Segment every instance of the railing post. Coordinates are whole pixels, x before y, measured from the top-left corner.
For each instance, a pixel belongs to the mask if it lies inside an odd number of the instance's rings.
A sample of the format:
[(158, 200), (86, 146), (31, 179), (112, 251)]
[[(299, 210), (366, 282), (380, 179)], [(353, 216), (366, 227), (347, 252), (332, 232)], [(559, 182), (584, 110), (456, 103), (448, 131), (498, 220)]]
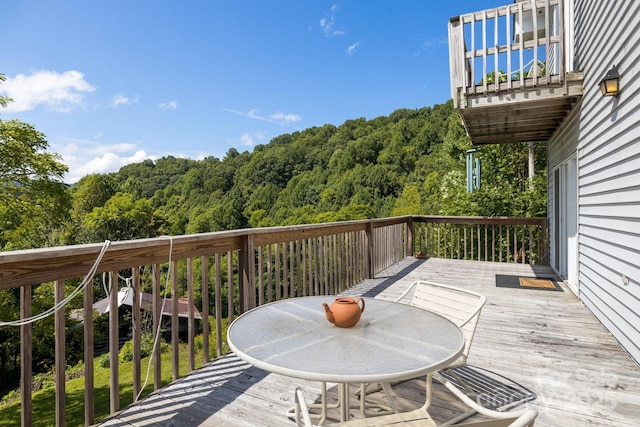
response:
[(545, 217), (540, 228), (540, 233), (542, 241), (540, 247), (540, 264), (547, 266), (549, 265), (549, 255), (547, 233), (548, 233), (547, 224), (547, 220)]
[(449, 55), (451, 86), (451, 96), (453, 100), (454, 108), (460, 108), (460, 89), (464, 90), (465, 87), (464, 82), (464, 50), (460, 48), (463, 46), (462, 33), (463, 26), (460, 21), (460, 17), (455, 17), (450, 20), (448, 27), (449, 31)]
[(368, 222), (365, 232), (366, 251), (365, 260), (365, 279), (371, 279), (375, 276), (374, 269), (375, 249), (374, 245), (373, 230), (374, 230), (372, 222)]
[[(21, 426), (26, 427), (32, 425), (32, 324), (28, 323), (20, 326), (20, 331), (21, 339), (20, 343), (21, 371)], [(25, 285), (20, 288), (20, 311), (21, 319), (26, 319), (31, 317), (31, 285)]]
[(239, 281), (240, 279), (239, 288), (240, 313), (242, 313), (256, 306), (256, 291), (254, 285), (254, 273), (255, 269), (254, 254), (254, 250), (255, 246), (254, 241), (254, 237), (252, 233), (249, 233), (242, 237), (242, 245), (239, 254)]

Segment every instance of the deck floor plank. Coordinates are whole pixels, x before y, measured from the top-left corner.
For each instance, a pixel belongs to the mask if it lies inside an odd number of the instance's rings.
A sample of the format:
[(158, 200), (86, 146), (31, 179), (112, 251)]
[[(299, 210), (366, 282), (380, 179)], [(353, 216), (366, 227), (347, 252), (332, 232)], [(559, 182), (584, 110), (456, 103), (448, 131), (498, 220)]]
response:
[[(560, 282), (562, 291), (497, 287), (495, 283), (496, 274), (557, 279), (549, 267), (514, 264), (434, 259), (418, 260), (407, 258), (379, 275), (348, 290), (344, 295), (359, 295), (394, 300), (416, 279), (430, 280), (479, 291), (488, 297), (480, 319), (468, 363), (498, 372), (534, 391), (538, 395), (534, 403), (541, 412), (535, 426), (640, 426), (640, 367), (568, 288)], [(104, 422), (102, 426), (212, 426), (235, 427), (260, 426), (295, 426), (284, 414), (293, 404), (293, 389), (301, 385), (309, 401), (319, 398), (319, 384), (267, 373), (250, 366), (230, 354), (211, 363)], [(424, 381), (414, 380), (394, 386), (399, 407), (409, 411), (424, 402)], [(441, 386), (436, 385), (430, 412), (436, 420), (443, 421), (455, 415), (461, 407)], [(337, 401), (335, 385), (329, 384), (329, 401)], [(381, 392), (368, 398), (385, 400)]]

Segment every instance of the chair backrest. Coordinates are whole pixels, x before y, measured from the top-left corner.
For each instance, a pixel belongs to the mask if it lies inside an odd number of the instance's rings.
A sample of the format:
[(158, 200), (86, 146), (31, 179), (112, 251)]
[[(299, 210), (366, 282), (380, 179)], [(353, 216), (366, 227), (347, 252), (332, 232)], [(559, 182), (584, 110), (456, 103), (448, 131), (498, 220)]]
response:
[(486, 301), (486, 297), (478, 293), (464, 289), (428, 281), (419, 280), (413, 283), (396, 301), (402, 301), (413, 288), (414, 292), (411, 302), (412, 305), (434, 312), (452, 321), (461, 328), (465, 338), (465, 348), (461, 357), (452, 363), (451, 367), (464, 365), (468, 356), (477, 325), (481, 310)]

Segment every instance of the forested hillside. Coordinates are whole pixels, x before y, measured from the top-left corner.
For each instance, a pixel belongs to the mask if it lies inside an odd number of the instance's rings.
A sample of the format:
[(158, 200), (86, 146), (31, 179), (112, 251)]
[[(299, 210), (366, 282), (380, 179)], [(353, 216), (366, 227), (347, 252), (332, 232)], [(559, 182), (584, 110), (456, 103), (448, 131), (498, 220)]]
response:
[[(546, 153), (544, 143), (536, 148), (536, 180), (530, 189), (527, 174), (527, 144), (482, 147), (478, 155), (483, 161), (482, 187), (471, 194), (466, 191), (465, 151), (471, 148), (458, 115), (450, 103), (415, 110), (400, 109), (385, 117), (349, 120), (339, 126), (327, 125), (278, 136), (267, 144), (256, 146), (252, 152), (240, 152), (231, 148), (222, 159), (210, 157), (198, 161), (170, 157), (128, 165), (114, 174), (86, 176), (69, 190), (71, 206), (68, 215), (49, 236), (48, 241), (32, 241), (28, 246), (35, 247), (53, 244), (69, 244), (149, 237), (165, 234), (174, 235), (243, 228), (346, 220), (409, 214), (541, 216), (546, 213), (545, 184)], [(12, 247), (24, 247), (24, 242), (13, 242)], [(44, 233), (28, 233), (35, 238)]]

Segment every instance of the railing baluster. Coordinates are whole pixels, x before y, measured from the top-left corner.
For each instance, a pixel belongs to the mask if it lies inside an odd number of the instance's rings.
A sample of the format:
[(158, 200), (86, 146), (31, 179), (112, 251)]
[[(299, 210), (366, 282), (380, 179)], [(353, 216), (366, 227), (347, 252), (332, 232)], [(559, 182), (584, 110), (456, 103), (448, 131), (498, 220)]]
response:
[(133, 393), (133, 401), (137, 401), (141, 386), (141, 318), (140, 295), (140, 267), (134, 267), (131, 272), (132, 276), (132, 290), (132, 336), (133, 344), (132, 377), (133, 385), (132, 389)]
[(194, 297), (194, 273), (193, 258), (187, 258), (187, 287), (188, 317), (187, 323), (188, 343), (188, 351), (189, 371), (195, 370), (195, 328)]
[(282, 269), (283, 267), (282, 276), (282, 286), (283, 292), (282, 297), (285, 299), (289, 297), (289, 275), (288, 277), (289, 269), (289, 255), (288, 246), (285, 241), (282, 245)]
[(273, 266), (272, 245), (268, 243), (267, 248), (267, 302), (273, 302), (273, 269), (272, 271)]
[(258, 305), (264, 305), (264, 294), (265, 290), (264, 285), (264, 247), (262, 246), (256, 247), (258, 259), (257, 274), (258, 274), (257, 278), (258, 288)]
[[(32, 426), (32, 329), (32, 323), (27, 323), (20, 326), (21, 341), (20, 344), (21, 388), (21, 422), (22, 426)], [(32, 315), (31, 285), (26, 285), (21, 287), (20, 292), (20, 315), (21, 319), (28, 319)]]
[(281, 259), (280, 250), (281, 244), (276, 242), (275, 248), (276, 246), (275, 255), (275, 275), (276, 297), (276, 302), (282, 298), (281, 273)]
[(228, 324), (231, 324), (234, 319), (234, 310), (235, 312), (234, 303), (234, 291), (233, 258), (232, 251), (227, 251), (227, 292), (228, 320)]
[(116, 270), (109, 272), (109, 294), (110, 298), (109, 307), (109, 345), (110, 391), (110, 406), (111, 414), (119, 410), (119, 371), (118, 367), (119, 363), (118, 359), (119, 345), (119, 330), (118, 307), (118, 274)]
[[(161, 325), (162, 311), (163, 304), (161, 300), (161, 268), (159, 264), (154, 264), (152, 272), (153, 273), (152, 284), (152, 293), (153, 303), (152, 307), (153, 323), (154, 348), (153, 352), (154, 374), (154, 390), (158, 390), (162, 387), (161, 366), (161, 350), (160, 341), (154, 338), (159, 337)], [(165, 289), (165, 296), (168, 291), (168, 289)]]
[[(519, 69), (520, 83), (520, 87), (524, 87), (525, 70), (524, 65), (524, 39), (523, 34), (520, 34), (519, 41)], [(523, 32), (523, 3), (519, 1), (518, 6), (518, 13), (519, 27)]]
[(210, 334), (209, 311), (209, 260), (207, 256), (201, 256), (201, 291), (202, 305), (201, 310), (202, 319), (203, 353), (203, 364), (207, 364), (210, 359), (210, 343), (209, 338)]
[(302, 295), (305, 296), (311, 295), (309, 287), (308, 274), (308, 266), (307, 251), (308, 239), (302, 240), (301, 253), (302, 262), (301, 267), (301, 272), (302, 288), (303, 292)]
[[(57, 427), (65, 427), (65, 408), (66, 394), (65, 379), (66, 367), (65, 344), (65, 310), (62, 308), (55, 311), (54, 322), (55, 334), (55, 382), (56, 386), (55, 401), (55, 421)], [(56, 280), (54, 283), (54, 298), (56, 306), (64, 300), (64, 280)]]
[(289, 275), (290, 293), (291, 297), (297, 296), (296, 287), (295, 274), (296, 264), (295, 266), (296, 256), (294, 242), (290, 240), (289, 245), (289, 255), (290, 253), (289, 260)]
[(179, 333), (178, 302), (179, 291), (178, 286), (178, 260), (172, 260), (171, 263), (171, 325), (172, 349), (172, 380), (175, 381), (180, 377), (179, 372)]
[(222, 306), (222, 257), (221, 253), (215, 253), (215, 295), (214, 293), (215, 304), (216, 334), (216, 354), (219, 358), (222, 354), (223, 333), (222, 330), (222, 316), (223, 318)]

